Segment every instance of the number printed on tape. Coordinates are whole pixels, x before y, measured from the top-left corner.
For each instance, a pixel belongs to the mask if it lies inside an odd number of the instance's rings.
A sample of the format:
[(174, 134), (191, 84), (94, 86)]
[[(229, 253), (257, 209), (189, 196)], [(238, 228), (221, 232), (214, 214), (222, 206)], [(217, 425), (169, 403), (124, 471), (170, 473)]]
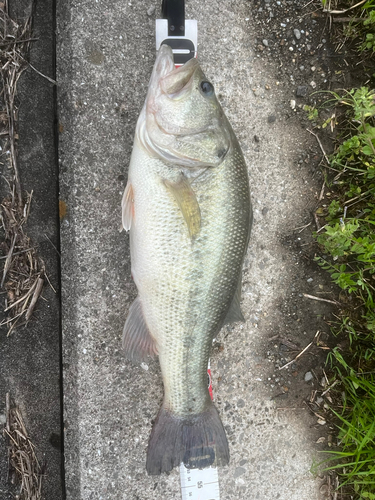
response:
[(218, 472), (216, 467), (210, 467), (203, 469), (187, 469), (182, 463), (180, 466), (180, 476), (181, 484), (182, 500), (220, 500), (219, 484), (218, 479)]

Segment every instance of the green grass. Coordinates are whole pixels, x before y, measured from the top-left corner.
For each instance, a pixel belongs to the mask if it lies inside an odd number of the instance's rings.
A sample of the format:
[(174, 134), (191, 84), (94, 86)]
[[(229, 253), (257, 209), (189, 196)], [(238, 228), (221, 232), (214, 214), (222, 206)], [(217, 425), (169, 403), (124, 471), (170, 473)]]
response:
[(317, 214), (324, 218), (325, 224), (323, 229), (315, 234), (324, 257), (317, 257), (318, 264), (329, 272), (334, 283), (341, 288), (340, 301), (342, 305), (338, 321), (332, 328), (333, 333), (348, 341), (345, 350), (337, 347), (330, 352), (327, 360), (331, 368), (332, 384), (336, 379), (335, 392), (331, 391), (332, 401), (331, 410), (338, 423), (338, 449), (330, 452), (326, 470), (334, 470), (339, 474), (340, 488), (352, 494), (357, 499), (375, 499), (375, 283), (375, 91), (365, 87), (344, 92), (342, 96), (334, 92), (329, 103), (345, 110), (340, 126), (342, 135), (334, 153), (330, 158), (330, 172), (334, 172), (328, 183), (331, 203), (318, 209)]
[(357, 51), (365, 56), (372, 56), (375, 52), (375, 0), (369, 0), (353, 9), (353, 8), (358, 2), (354, 0), (322, 0), (323, 9), (327, 12), (334, 11), (346, 10), (347, 11), (342, 13), (351, 15), (351, 21), (343, 26), (343, 33), (347, 39), (355, 41)]
[(356, 499), (375, 499), (375, 382), (373, 373), (355, 373), (352, 367), (345, 360), (337, 348), (330, 354), (331, 367), (335, 372), (335, 377), (341, 381), (341, 412), (331, 409), (338, 421), (338, 442), (340, 451), (329, 451), (330, 458), (324, 462), (327, 466), (325, 470), (336, 470), (340, 478), (340, 488), (349, 487), (354, 492)]

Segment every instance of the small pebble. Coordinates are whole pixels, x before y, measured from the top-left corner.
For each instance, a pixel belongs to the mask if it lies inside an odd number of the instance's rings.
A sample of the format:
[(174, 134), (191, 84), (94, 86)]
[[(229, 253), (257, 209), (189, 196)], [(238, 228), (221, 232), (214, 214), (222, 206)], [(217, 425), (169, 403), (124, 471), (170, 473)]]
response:
[(289, 49), (289, 51), (293, 51), (294, 50), (293, 47), (290, 46)]
[(269, 43), (268, 45), (268, 40), (264, 39), (265, 40), (262, 40), (263, 45), (267, 47), (268, 47)]
[(233, 477), (236, 478), (240, 476), (246, 472), (246, 471), (247, 470), (242, 467), (237, 467), (234, 472), (234, 473)]
[(304, 377), (305, 382), (308, 382), (312, 380), (313, 378), (313, 374), (309, 371), (308, 373), (307, 371)]
[(296, 102), (295, 100), (291, 100), (290, 102), (290, 106), (292, 110), (293, 109), (294, 110), (296, 106)]
[(151, 5), (147, 11), (147, 15), (149, 16), (153, 16), (152, 15), (155, 11), (155, 5), (152, 5), (152, 7)]
[(296, 90), (296, 96), (299, 97), (305, 97), (307, 95), (308, 87), (306, 86), (298, 86)]
[(316, 69), (316, 67), (315, 66), (311, 66), (311, 70), (313, 73)]
[(300, 30), (296, 29), (294, 29), (294, 35), (297, 40), (299, 40), (301, 38), (301, 34)]
[(313, 278), (308, 278), (307, 281), (309, 283), (311, 283), (313, 280)]
[(276, 120), (276, 116), (274, 115), (269, 115), (267, 118), (268, 123), (274, 123)]
[(315, 89), (317, 85), (316, 82), (312, 81), (311, 80), (310, 85), (311, 87)]

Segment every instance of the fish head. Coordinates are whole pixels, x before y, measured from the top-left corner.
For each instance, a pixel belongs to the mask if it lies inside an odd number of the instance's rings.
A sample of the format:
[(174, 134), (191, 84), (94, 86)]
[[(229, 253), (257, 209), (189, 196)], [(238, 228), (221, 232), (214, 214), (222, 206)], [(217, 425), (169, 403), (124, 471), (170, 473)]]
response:
[(216, 97), (213, 86), (205, 76), (197, 60), (191, 59), (181, 67), (175, 69), (172, 50), (168, 45), (162, 45), (158, 53), (151, 78), (145, 104), (137, 125), (136, 135), (140, 142), (150, 153), (166, 162), (174, 165), (195, 168), (219, 165), (225, 157), (231, 145), (232, 135), (230, 126)]

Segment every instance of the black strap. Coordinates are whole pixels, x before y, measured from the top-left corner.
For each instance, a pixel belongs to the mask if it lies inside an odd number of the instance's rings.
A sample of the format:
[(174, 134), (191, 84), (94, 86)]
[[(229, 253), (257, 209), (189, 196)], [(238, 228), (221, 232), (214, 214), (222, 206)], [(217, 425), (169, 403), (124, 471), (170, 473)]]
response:
[(185, 36), (185, 0), (163, 0), (162, 5), (162, 18), (167, 19), (168, 21), (168, 36)]

